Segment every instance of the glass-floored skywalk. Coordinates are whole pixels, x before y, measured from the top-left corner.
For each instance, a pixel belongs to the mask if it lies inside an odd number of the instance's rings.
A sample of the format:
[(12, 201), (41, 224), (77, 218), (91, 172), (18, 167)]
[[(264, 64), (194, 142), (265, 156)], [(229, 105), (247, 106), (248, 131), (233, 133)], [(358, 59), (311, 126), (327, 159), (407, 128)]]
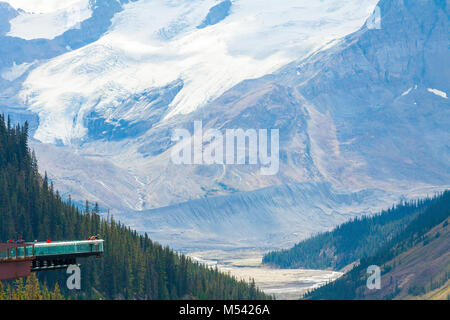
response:
[(66, 241), (46, 243), (43, 242), (39, 243), (25, 243), (22, 247), (10, 248), (0, 251), (0, 260), (19, 259), (58, 256), (89, 256), (103, 253), (104, 247), (104, 240), (87, 240), (83, 241)]
[(80, 266), (77, 261), (80, 258), (86, 258), (91, 256), (102, 257), (104, 250), (104, 240), (86, 240), (82, 241), (39, 242), (10, 243), (0, 243), (0, 280), (9, 280), (17, 278), (26, 277), (32, 272), (50, 271), (67, 268), (74, 265)]

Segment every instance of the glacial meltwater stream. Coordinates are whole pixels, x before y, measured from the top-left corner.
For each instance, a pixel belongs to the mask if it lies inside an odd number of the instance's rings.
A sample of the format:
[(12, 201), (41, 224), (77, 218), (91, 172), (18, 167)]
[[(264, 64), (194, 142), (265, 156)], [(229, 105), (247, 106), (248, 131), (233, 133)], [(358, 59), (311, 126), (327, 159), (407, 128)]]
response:
[(213, 251), (203, 251), (187, 253), (193, 260), (212, 266), (216, 266), (223, 272), (229, 273), (237, 278), (248, 281), (253, 278), (257, 286), (267, 294), (275, 296), (276, 299), (287, 300), (292, 300), (299, 299), (309, 290), (334, 280), (341, 276), (343, 273), (327, 270), (283, 269), (272, 268), (261, 264), (261, 262), (264, 252), (249, 250), (235, 250), (231, 251), (215, 250)]

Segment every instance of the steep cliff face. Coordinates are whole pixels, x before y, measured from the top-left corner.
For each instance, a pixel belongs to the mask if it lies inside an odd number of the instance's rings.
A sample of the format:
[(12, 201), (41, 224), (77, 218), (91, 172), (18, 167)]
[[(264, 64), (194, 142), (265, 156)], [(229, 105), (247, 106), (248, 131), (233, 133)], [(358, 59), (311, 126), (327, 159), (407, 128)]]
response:
[(381, 1), (379, 5), (381, 16), (381, 29), (368, 29), (366, 25), (358, 32), (348, 37), (333, 49), (317, 54), (296, 66), (296, 75), (292, 76), (287, 84), (296, 86), (299, 93), (321, 113), (329, 115), (336, 126), (338, 140), (341, 144), (340, 149), (343, 154), (356, 153), (364, 159), (366, 173), (379, 180), (389, 177), (394, 179), (420, 181), (431, 183), (445, 183), (449, 181), (448, 170), (449, 157), (447, 140), (450, 136), (447, 125), (450, 118), (448, 97), (450, 73), (446, 68), (440, 68), (450, 57), (447, 34), (449, 30), (448, 9), (443, 1)]
[(4, 0), (0, 4), (0, 110), (9, 114), (14, 121), (29, 121), (33, 130), (37, 129), (41, 121), (35, 112), (28, 110), (29, 105), (27, 101), (23, 101), (20, 93), (23, 88), (23, 83), (34, 69), (54, 58), (85, 46), (99, 39), (109, 29), (113, 16), (122, 10), (122, 5), (128, 3), (130, 0), (72, 0), (67, 2), (55, 1), (36, 1)]

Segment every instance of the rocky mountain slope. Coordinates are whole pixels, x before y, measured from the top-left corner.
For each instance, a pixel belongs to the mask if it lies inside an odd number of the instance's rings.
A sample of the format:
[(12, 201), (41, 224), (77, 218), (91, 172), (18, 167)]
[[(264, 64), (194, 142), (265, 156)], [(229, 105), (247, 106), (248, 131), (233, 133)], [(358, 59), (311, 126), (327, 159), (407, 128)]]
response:
[[(450, 275), (449, 226), (450, 207), (449, 202), (450, 194), (448, 191), (436, 197), (431, 203), (423, 207), (423, 211), (399, 234), (389, 236), (380, 248), (362, 258), (357, 266), (336, 281), (319, 288), (307, 294), (307, 298), (312, 299), (433, 299), (447, 300), (448, 282)], [(369, 266), (378, 266), (381, 270), (379, 288), (367, 286), (368, 277), (374, 272), (368, 272)], [(419, 203), (419, 207), (423, 205)]]

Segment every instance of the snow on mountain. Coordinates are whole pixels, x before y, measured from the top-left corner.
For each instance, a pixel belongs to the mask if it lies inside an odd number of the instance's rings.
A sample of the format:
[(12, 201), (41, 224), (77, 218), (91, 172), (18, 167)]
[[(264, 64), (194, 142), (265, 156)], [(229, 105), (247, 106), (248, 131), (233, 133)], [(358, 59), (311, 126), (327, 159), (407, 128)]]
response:
[(80, 0), (2, 0), (2, 2), (8, 3), (17, 10), (20, 9), (23, 11), (33, 13), (39, 14), (46, 13), (50, 13), (62, 10), (62, 9), (66, 9), (66, 10), (70, 7), (76, 6), (80, 5), (80, 2), (86, 2), (90, 1)]
[[(448, 100), (429, 92), (427, 88), (436, 88), (447, 93), (450, 76), (448, 70), (436, 67), (450, 60), (447, 43), (448, 18), (442, 5), (425, 1), (406, 6), (400, 1), (381, 1), (380, 8), (383, 29), (372, 29), (364, 25), (356, 32), (308, 57), (289, 64), (277, 72), (258, 79), (247, 80), (237, 85), (212, 102), (190, 114), (173, 118), (148, 128), (130, 147), (129, 141), (121, 143), (122, 150), (129, 157), (114, 157), (117, 164), (138, 173), (146, 184), (144, 202), (147, 207), (164, 206), (197, 198), (224, 195), (239, 191), (243, 192), (276, 185), (300, 183), (310, 181), (328, 181), (341, 189), (355, 191), (367, 188), (389, 190), (394, 193), (409, 195), (411, 189), (426, 189), (433, 186), (445, 188), (450, 184), (450, 158), (448, 144), (450, 140)], [(204, 128), (228, 129), (235, 128), (278, 128), (280, 132), (280, 171), (276, 176), (264, 177), (258, 174), (259, 166), (183, 166), (171, 164), (170, 155), (173, 144), (169, 138), (174, 127), (192, 130), (193, 121), (202, 119)], [(83, 144), (83, 150), (98, 148), (98, 142)], [(122, 130), (126, 131), (128, 125), (124, 124)]]
[(214, 0), (183, 1), (143, 0), (125, 4), (123, 11), (115, 15), (110, 30), (96, 42), (55, 58), (33, 70), (25, 82), (23, 94), (31, 110), (39, 115), (40, 123), (35, 138), (43, 142), (69, 144), (84, 141), (89, 133), (84, 122), (92, 111), (110, 123), (115, 122), (114, 113), (120, 112), (122, 98), (152, 89), (164, 87), (175, 81), (183, 81), (183, 87), (170, 102), (163, 118), (168, 119), (176, 115), (189, 113), (218, 97), (227, 90), (244, 80), (263, 76), (331, 41), (357, 29), (370, 14), (376, 4), (376, 0), (354, 1), (331, 0), (316, 2), (294, 0), (272, 1), (249, 0), (233, 1), (228, 16), (218, 23), (197, 29), (218, 3)]
[(427, 90), (432, 93), (445, 99), (449, 98), (447, 97), (447, 93), (437, 89), (429, 88)]
[(12, 67), (5, 70), (1, 75), (2, 78), (10, 82), (12, 82), (22, 76), (34, 63), (24, 63), (17, 65), (14, 62)]
[(8, 2), (17, 9), (22, 9), (16, 17), (10, 21), (11, 27), (7, 35), (13, 37), (17, 37), (28, 40), (41, 38), (52, 39), (70, 29), (75, 28), (80, 28), (80, 23), (92, 16), (92, 11), (90, 5), (90, 0), (80, 0), (58, 1), (46, 0), (48, 1), (28, 1), (13, 0)]

